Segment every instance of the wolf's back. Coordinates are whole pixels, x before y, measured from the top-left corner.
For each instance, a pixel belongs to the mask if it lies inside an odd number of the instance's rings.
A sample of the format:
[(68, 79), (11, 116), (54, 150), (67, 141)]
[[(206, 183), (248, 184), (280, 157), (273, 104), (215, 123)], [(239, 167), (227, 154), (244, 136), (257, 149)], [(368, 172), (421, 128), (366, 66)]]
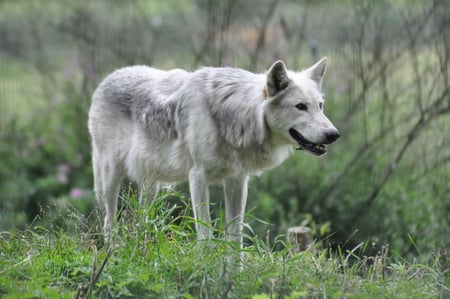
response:
[(105, 78), (99, 85), (93, 95), (91, 107), (89, 113), (89, 126), (91, 133), (95, 131), (123, 131), (123, 127), (134, 128), (136, 125), (149, 135), (162, 140), (173, 139), (177, 134), (175, 126), (175, 114), (178, 101), (177, 92), (187, 80), (189, 73), (181, 70), (164, 71), (144, 66), (132, 66), (116, 70)]
[(99, 85), (93, 95), (92, 100), (92, 106), (101, 105), (105, 112), (117, 115), (126, 116), (131, 118), (138, 108), (145, 102), (152, 100), (152, 96), (155, 92), (155, 87), (159, 78), (164, 77), (166, 72), (145, 66), (130, 66), (115, 71), (106, 77)]

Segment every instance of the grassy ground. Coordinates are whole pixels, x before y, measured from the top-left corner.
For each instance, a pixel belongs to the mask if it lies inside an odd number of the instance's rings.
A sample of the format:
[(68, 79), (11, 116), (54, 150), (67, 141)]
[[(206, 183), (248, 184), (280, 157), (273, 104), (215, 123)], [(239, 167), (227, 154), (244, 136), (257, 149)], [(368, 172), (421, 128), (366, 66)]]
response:
[(291, 255), (288, 249), (275, 251), (264, 241), (248, 235), (248, 243), (253, 244), (244, 248), (244, 263), (242, 272), (232, 272), (232, 266), (225, 261), (229, 253), (238, 254), (234, 245), (223, 240), (223, 234), (218, 230), (218, 238), (210, 241), (196, 241), (192, 228), (192, 219), (176, 206), (170, 207), (159, 199), (145, 210), (132, 205), (125, 208), (112, 242), (105, 244), (102, 237), (92, 232), (97, 229), (83, 217), (71, 212), (64, 217), (75, 227), (72, 233), (54, 226), (49, 228), (36, 224), (22, 232), (1, 232), (0, 237), (0, 297), (5, 298), (447, 298), (450, 294), (448, 286), (450, 282), (450, 257), (444, 253), (429, 258), (427, 263), (410, 263), (392, 255), (385, 246), (377, 256), (367, 257), (357, 254), (367, 243), (352, 252), (342, 252), (330, 255), (328, 251), (320, 250), (316, 253), (306, 252)]

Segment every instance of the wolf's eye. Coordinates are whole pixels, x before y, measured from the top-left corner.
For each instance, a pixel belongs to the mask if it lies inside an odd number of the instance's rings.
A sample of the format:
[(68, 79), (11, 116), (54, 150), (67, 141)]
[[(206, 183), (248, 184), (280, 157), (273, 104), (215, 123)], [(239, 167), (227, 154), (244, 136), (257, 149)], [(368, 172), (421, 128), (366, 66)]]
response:
[(306, 105), (302, 103), (300, 103), (295, 106), (298, 110), (303, 111), (307, 111), (308, 109)]
[(319, 103), (319, 106), (320, 110), (323, 110), (323, 103)]

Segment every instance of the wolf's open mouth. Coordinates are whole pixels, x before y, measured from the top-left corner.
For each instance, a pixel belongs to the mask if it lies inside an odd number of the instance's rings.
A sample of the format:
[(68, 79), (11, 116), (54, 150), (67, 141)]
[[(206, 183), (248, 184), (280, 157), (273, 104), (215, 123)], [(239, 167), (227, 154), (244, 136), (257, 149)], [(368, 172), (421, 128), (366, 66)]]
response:
[(305, 138), (296, 130), (290, 127), (289, 131), (290, 135), (295, 139), (300, 146), (301, 147), (297, 149), (300, 150), (306, 150), (314, 154), (319, 156), (323, 155), (327, 153), (326, 146), (323, 144), (317, 144), (309, 141)]

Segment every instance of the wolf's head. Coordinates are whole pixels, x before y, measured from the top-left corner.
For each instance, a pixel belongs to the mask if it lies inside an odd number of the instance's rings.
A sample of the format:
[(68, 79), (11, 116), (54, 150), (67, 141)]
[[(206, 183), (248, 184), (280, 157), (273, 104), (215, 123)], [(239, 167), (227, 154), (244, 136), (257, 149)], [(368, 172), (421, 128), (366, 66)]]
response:
[(271, 132), (279, 141), (297, 145), (302, 149), (319, 156), (326, 154), (326, 145), (332, 143), (338, 139), (340, 135), (338, 131), (324, 113), (324, 100), (322, 96), (321, 89), (322, 80), (326, 69), (326, 58), (322, 58), (319, 62), (299, 73), (292, 72), (287, 70), (284, 62), (278, 61), (273, 64), (267, 73), (266, 85), (264, 92), (266, 98), (265, 115), (267, 124)]

